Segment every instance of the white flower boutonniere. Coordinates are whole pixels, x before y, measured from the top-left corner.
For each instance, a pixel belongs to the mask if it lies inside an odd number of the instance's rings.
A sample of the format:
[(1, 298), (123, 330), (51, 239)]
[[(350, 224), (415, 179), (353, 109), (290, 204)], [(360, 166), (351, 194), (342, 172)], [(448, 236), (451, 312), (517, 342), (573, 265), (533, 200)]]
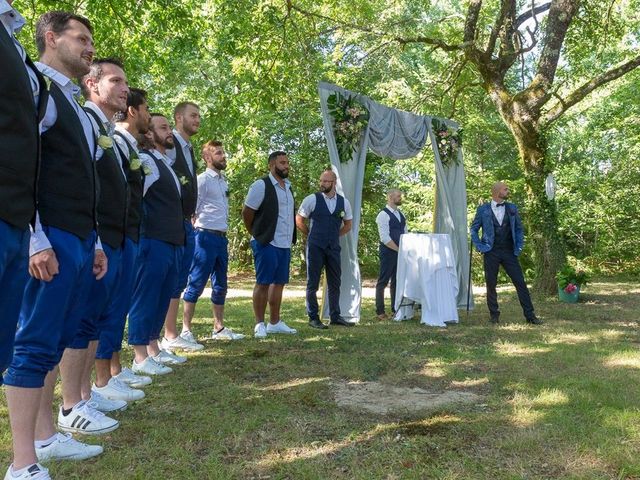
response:
[(142, 164), (142, 170), (145, 176), (147, 176), (151, 174), (152, 172), (151, 168), (147, 165), (146, 164)]
[(185, 176), (181, 176), (180, 178), (179, 176), (179, 180), (181, 184), (181, 185), (185, 185), (189, 183), (189, 181), (187, 177)]
[(131, 170), (137, 170), (141, 168), (142, 164), (138, 156), (132, 156), (129, 164)]
[(98, 145), (103, 149), (108, 149), (113, 147), (113, 140), (111, 137), (104, 135), (100, 135), (98, 138)]

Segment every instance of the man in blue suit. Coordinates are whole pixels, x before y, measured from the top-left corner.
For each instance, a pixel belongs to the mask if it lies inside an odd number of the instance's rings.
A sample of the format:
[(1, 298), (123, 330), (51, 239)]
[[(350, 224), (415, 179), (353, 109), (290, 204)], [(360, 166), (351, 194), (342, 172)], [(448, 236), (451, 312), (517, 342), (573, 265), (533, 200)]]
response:
[[(497, 299), (496, 285), (499, 268), (501, 264), (515, 286), (524, 315), (528, 323), (538, 325), (544, 323), (535, 316), (534, 309), (518, 258), (523, 248), (524, 242), (524, 233), (521, 219), (515, 204), (505, 201), (509, 196), (509, 188), (504, 182), (496, 182), (492, 188), (492, 201), (478, 207), (475, 217), (471, 225), (471, 238), (477, 250), (483, 254), (483, 260), (487, 293), (487, 301), (491, 323), (498, 323), (500, 314)], [(482, 229), (482, 238), (479, 237), (479, 229)]]

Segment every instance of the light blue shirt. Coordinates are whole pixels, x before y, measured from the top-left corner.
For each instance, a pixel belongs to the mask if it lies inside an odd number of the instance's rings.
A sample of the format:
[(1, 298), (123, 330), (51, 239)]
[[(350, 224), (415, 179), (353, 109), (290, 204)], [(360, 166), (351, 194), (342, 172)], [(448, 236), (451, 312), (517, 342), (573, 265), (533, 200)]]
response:
[(176, 156), (176, 149), (179, 148), (181, 149), (186, 160), (187, 165), (192, 176), (193, 176), (194, 172), (195, 164), (195, 159), (192, 157), (191, 152), (192, 145), (184, 139), (176, 129), (174, 128), (173, 133), (178, 141), (178, 144), (174, 145), (174, 148), (166, 151), (166, 157), (171, 161), (171, 165), (175, 164)]
[[(142, 165), (147, 167), (148, 174), (144, 178), (143, 196), (147, 194), (148, 189), (157, 181), (160, 179), (160, 172), (154, 160), (146, 153), (140, 153), (139, 157)], [(176, 185), (179, 196), (181, 196), (181, 184), (176, 174), (171, 166), (171, 161), (167, 157), (157, 150), (155, 149), (150, 151), (154, 156), (164, 162), (170, 171)]]
[(223, 175), (208, 167), (205, 172), (197, 176), (198, 188), (198, 196), (195, 214), (196, 216), (195, 227), (226, 232), (228, 228), (228, 185)]
[[(284, 187), (282, 187), (270, 172), (269, 178), (274, 186), (278, 201), (278, 216), (274, 238), (271, 243), (274, 247), (283, 248), (291, 248), (294, 229), (294, 199), (291, 190), (291, 185), (289, 179), (284, 179)], [(245, 200), (245, 206), (254, 210), (258, 210), (262, 204), (265, 196), (265, 185), (263, 179), (258, 179), (251, 185)]]
[[(299, 215), (308, 219), (315, 209), (316, 205), (316, 194), (311, 194), (304, 198), (298, 211)], [(335, 194), (331, 197), (329, 197), (324, 193), (322, 193), (326, 205), (331, 215), (335, 211), (337, 203), (337, 194)], [(350, 203), (346, 197), (344, 199), (344, 216), (343, 220), (353, 220), (352, 211)], [(313, 225), (313, 218), (310, 219), (309, 229), (311, 229)]]

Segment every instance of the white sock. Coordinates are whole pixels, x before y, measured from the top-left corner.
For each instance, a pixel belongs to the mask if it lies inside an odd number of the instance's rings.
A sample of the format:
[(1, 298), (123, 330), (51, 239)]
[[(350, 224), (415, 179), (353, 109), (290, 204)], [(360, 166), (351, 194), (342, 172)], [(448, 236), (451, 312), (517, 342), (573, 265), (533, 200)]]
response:
[(56, 432), (53, 436), (45, 440), (37, 440), (34, 442), (35, 448), (41, 448), (49, 445), (54, 442), (57, 438), (57, 434)]

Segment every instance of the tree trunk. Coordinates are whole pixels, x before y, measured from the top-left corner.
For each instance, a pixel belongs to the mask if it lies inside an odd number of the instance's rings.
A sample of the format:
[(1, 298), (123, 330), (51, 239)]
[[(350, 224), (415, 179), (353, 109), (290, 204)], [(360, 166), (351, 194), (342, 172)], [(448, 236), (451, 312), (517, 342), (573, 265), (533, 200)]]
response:
[(548, 161), (546, 137), (543, 132), (529, 124), (525, 126), (521, 125), (512, 125), (512, 131), (516, 140), (524, 167), (528, 199), (527, 211), (524, 220), (528, 228), (527, 239), (532, 243), (535, 275), (533, 287), (536, 291), (552, 294), (557, 292), (557, 283), (554, 275), (562, 266), (566, 260), (564, 245), (559, 235), (557, 213), (555, 200), (548, 200), (545, 188), (545, 179), (552, 169), (552, 162)]

